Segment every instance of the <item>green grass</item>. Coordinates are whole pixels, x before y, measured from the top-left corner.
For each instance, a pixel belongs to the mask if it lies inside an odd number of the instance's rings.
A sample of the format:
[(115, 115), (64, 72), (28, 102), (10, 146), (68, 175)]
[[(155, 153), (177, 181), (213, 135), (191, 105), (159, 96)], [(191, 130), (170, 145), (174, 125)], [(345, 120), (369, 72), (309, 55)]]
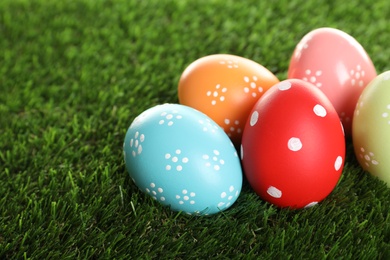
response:
[(267, 67), (281, 79), (285, 79), (290, 58), (295, 46), (304, 34), (317, 27), (328, 26), (340, 28), (353, 36), (367, 49), (379, 73), (390, 69), (390, 57), (388, 20), (390, 1), (299, 1), (295, 0), (273, 1), (196, 1), (192, 0), (162, 1), (158, 0), (142, 1), (127, 0), (109, 1), (94, 0), (66, 1), (44, 0), (1, 0), (0, 5), (0, 259), (122, 259), (135, 258), (178, 259), (216, 257), (223, 258), (302, 259), (344, 258), (357, 259), (390, 259), (390, 189), (383, 183), (364, 172), (355, 161), (350, 140), (348, 143), (347, 161), (341, 181), (332, 194), (318, 206), (305, 210), (279, 209), (261, 200), (245, 182), (241, 195), (233, 207), (223, 213), (208, 217), (195, 217), (170, 211), (139, 191), (131, 181), (124, 166), (122, 144), (127, 129), (135, 116), (151, 106), (166, 102), (177, 102), (177, 82), (185, 67), (197, 58), (214, 53), (229, 53), (252, 59)]

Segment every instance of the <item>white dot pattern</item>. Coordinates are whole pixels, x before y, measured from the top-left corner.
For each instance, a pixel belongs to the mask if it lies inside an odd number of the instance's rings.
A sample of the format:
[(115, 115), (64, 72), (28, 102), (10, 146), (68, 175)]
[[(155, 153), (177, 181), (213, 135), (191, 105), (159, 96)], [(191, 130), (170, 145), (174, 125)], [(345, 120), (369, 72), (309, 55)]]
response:
[(220, 61), (219, 60), (219, 64), (224, 65), (229, 69), (235, 69), (239, 68), (238, 63), (236, 60), (232, 59), (225, 58), (224, 60)]
[(284, 91), (289, 90), (291, 87), (292, 86), (290, 82), (286, 81), (283, 81), (279, 83), (278, 82), (277, 86), (279, 90)]
[(263, 92), (263, 88), (262, 87), (257, 85), (258, 77), (256, 76), (251, 76), (253, 77), (248, 76), (244, 76), (244, 82), (248, 85), (243, 88), (243, 90), (244, 92), (251, 95), (254, 98), (258, 97), (259, 93), (261, 93)]
[(225, 163), (226, 162), (222, 159), (219, 159), (220, 152), (217, 150), (213, 150), (212, 154), (206, 154), (202, 155), (202, 159), (206, 161), (205, 164), (206, 167), (212, 167), (215, 171), (219, 171), (221, 168)]
[(306, 69), (305, 72), (305, 76), (301, 79), (303, 80), (311, 83), (317, 87), (319, 88), (322, 87), (322, 83), (318, 81), (318, 76), (319, 78), (322, 74), (322, 71), (320, 70), (318, 70), (313, 73), (310, 69)]
[(335, 161), (334, 166), (334, 167), (336, 171), (340, 170), (341, 167), (343, 162), (343, 158), (340, 156), (338, 156)]
[(361, 160), (367, 167), (379, 165), (379, 163), (375, 158), (375, 154), (372, 152), (370, 152), (366, 151), (362, 146), (360, 149), (359, 157), (363, 160)]
[(351, 84), (353, 86), (357, 85), (355, 86), (363, 87), (364, 85), (363, 77), (365, 76), (365, 71), (361, 68), (360, 64), (358, 64), (355, 69), (352, 69), (350, 70)]
[(325, 117), (327, 115), (327, 111), (326, 110), (322, 105), (318, 104), (314, 106), (313, 111), (317, 116), (321, 117)]
[(142, 152), (143, 148), (141, 143), (145, 141), (145, 136), (144, 134), (140, 134), (137, 130), (137, 132), (135, 132), (134, 137), (130, 139), (130, 140), (129, 144), (132, 151), (131, 152), (132, 156), (135, 157), (138, 155), (140, 155)]
[(257, 123), (259, 114), (257, 111), (254, 111), (251, 116), (250, 121), (250, 125), (253, 126)]
[(314, 201), (309, 203), (303, 208), (310, 208), (318, 204), (318, 202), (316, 201)]
[(221, 192), (220, 196), (221, 200), (217, 205), (219, 209), (225, 208), (231, 205), (233, 200), (233, 198), (237, 198), (239, 194), (239, 191), (235, 189), (235, 188), (232, 184), (227, 191), (225, 191)]
[(164, 157), (167, 161), (167, 165), (165, 166), (165, 170), (168, 171), (172, 171), (170, 170), (174, 169), (179, 172), (181, 172), (183, 169), (183, 165), (181, 164), (185, 164), (189, 162), (189, 158), (184, 156), (185, 157), (181, 156), (182, 152), (180, 149), (176, 149), (174, 153), (166, 153)]
[(207, 118), (203, 119), (198, 120), (198, 123), (201, 125), (203, 133), (204, 132), (210, 132), (214, 134), (218, 128), (218, 125), (215, 124), (211, 122), (211, 120)]
[(282, 191), (273, 186), (271, 186), (267, 189), (267, 193), (272, 197), (277, 198), (281, 198), (282, 196)]
[(149, 184), (150, 188), (145, 188), (145, 190), (148, 194), (152, 196), (152, 198), (156, 200), (165, 201), (166, 199), (163, 195), (164, 191), (163, 188), (159, 187), (154, 183), (153, 182)]
[(296, 137), (293, 137), (289, 139), (287, 145), (290, 150), (295, 152), (301, 150), (303, 146), (301, 141), (300, 139)]
[(187, 189), (183, 189), (181, 192), (181, 194), (178, 194), (174, 197), (178, 200), (178, 204), (182, 205), (186, 203), (188, 203), (192, 205), (196, 203), (195, 199), (196, 195), (196, 193), (194, 192), (188, 192), (188, 190)]
[(176, 120), (178, 120), (182, 119), (182, 115), (178, 114), (178, 112), (177, 110), (173, 110), (168, 112), (166, 111), (162, 112), (159, 116), (163, 118), (158, 121), (159, 125), (163, 125), (165, 124), (168, 126), (172, 126)]
[(215, 86), (215, 90), (213, 91), (210, 90), (206, 92), (206, 94), (207, 96), (212, 98), (211, 103), (212, 105), (216, 105), (218, 101), (223, 102), (225, 99), (224, 93), (228, 92), (227, 91), (227, 88), (223, 87), (222, 89), (220, 84), (218, 84)]
[(224, 121), (225, 124), (223, 128), (225, 132), (226, 132), (229, 137), (232, 137), (235, 133), (240, 134), (242, 133), (242, 129), (239, 127), (240, 123), (238, 120), (231, 120), (226, 118)]

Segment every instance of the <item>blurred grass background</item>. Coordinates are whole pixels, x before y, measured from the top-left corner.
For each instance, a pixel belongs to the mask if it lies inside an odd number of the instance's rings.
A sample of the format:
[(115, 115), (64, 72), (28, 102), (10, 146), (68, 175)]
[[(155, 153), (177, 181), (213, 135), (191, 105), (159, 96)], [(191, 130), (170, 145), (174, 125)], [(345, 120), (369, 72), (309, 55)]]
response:
[(127, 128), (135, 117), (148, 107), (167, 102), (177, 102), (177, 84), (182, 71), (193, 61), (208, 54), (228, 53), (252, 59), (271, 70), (281, 80), (286, 78), (289, 60), (295, 46), (306, 33), (318, 27), (334, 27), (349, 33), (361, 43), (371, 57), (379, 73), (390, 69), (389, 26), (390, 2), (385, 0), (335, 1), (310, 1), (288, 0), (275, 1), (191, 0), (144, 1), (128, 0), (75, 0), (71, 1), (39, 0), (1, 0), (0, 5), (0, 259), (172, 259), (204, 258), (317, 259), (390, 259), (390, 190), (385, 184), (363, 172), (356, 161), (349, 140), (346, 165), (340, 183), (326, 200), (311, 209), (294, 211), (279, 209), (259, 199), (246, 183), (236, 204), (226, 212), (210, 217), (193, 217), (170, 211), (139, 191), (129, 179), (122, 157), (122, 144)]

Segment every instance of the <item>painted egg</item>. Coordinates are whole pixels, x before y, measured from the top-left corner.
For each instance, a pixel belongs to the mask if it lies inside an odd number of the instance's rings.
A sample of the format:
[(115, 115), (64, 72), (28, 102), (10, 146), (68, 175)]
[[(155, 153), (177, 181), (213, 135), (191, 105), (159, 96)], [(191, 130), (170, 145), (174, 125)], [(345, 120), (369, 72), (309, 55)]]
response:
[(259, 100), (254, 107), (246, 124), (242, 138), (241, 155), (245, 174), (250, 184), (256, 193), (265, 200), (280, 207), (300, 208), (313, 206), (329, 195), (337, 184), (343, 169), (345, 154), (345, 143), (343, 127), (333, 106), (323, 93), (310, 83), (296, 79), (291, 79), (280, 82), (267, 91)]
[(340, 30), (332, 28), (320, 28), (307, 33), (298, 44), (295, 49), (291, 59), (288, 71), (288, 78), (295, 78), (302, 79), (311, 83), (323, 91), (330, 100), (338, 113), (343, 124), (347, 136), (351, 136), (353, 112), (357, 101), (363, 89), (377, 74), (374, 66), (370, 58), (362, 46), (351, 36)]
[(222, 211), (230, 207), (236, 200), (240, 193), (242, 185), (242, 172), (239, 157), (230, 139), (220, 127), (206, 115), (192, 108), (177, 104), (166, 104), (153, 107), (140, 114), (132, 123), (127, 131), (124, 142), (124, 156), (127, 170), (136, 186), (162, 204), (169, 206), (175, 211), (181, 211), (191, 214), (207, 215)]
[(373, 175), (386, 182), (390, 188), (390, 162), (389, 158), (390, 152), (390, 71), (386, 71), (378, 76), (368, 84), (358, 101), (356, 107), (353, 120), (353, 129), (352, 134), (355, 153), (360, 165), (367, 171)]
[(273, 85), (279, 82), (275, 75), (263, 66), (251, 60), (238, 56), (226, 54), (217, 54), (203, 57), (193, 62), (185, 69), (180, 78), (178, 87), (179, 103), (192, 107), (206, 114), (224, 129), (235, 145), (239, 145), (246, 120), (253, 106), (259, 98), (267, 90)]

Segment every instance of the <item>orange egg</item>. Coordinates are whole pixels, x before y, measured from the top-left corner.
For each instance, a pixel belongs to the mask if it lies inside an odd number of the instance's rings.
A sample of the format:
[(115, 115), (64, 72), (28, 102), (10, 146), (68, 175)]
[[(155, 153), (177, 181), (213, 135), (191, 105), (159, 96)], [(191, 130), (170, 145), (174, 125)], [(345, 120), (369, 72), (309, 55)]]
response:
[(272, 86), (279, 82), (278, 78), (271, 72), (263, 66), (249, 59), (233, 55), (225, 54), (216, 54), (203, 57), (190, 64), (183, 72), (180, 79), (178, 89), (179, 103), (192, 107), (206, 114), (218, 124), (227, 134), (235, 145), (240, 144), (243, 130), (250, 111), (260, 97)]

